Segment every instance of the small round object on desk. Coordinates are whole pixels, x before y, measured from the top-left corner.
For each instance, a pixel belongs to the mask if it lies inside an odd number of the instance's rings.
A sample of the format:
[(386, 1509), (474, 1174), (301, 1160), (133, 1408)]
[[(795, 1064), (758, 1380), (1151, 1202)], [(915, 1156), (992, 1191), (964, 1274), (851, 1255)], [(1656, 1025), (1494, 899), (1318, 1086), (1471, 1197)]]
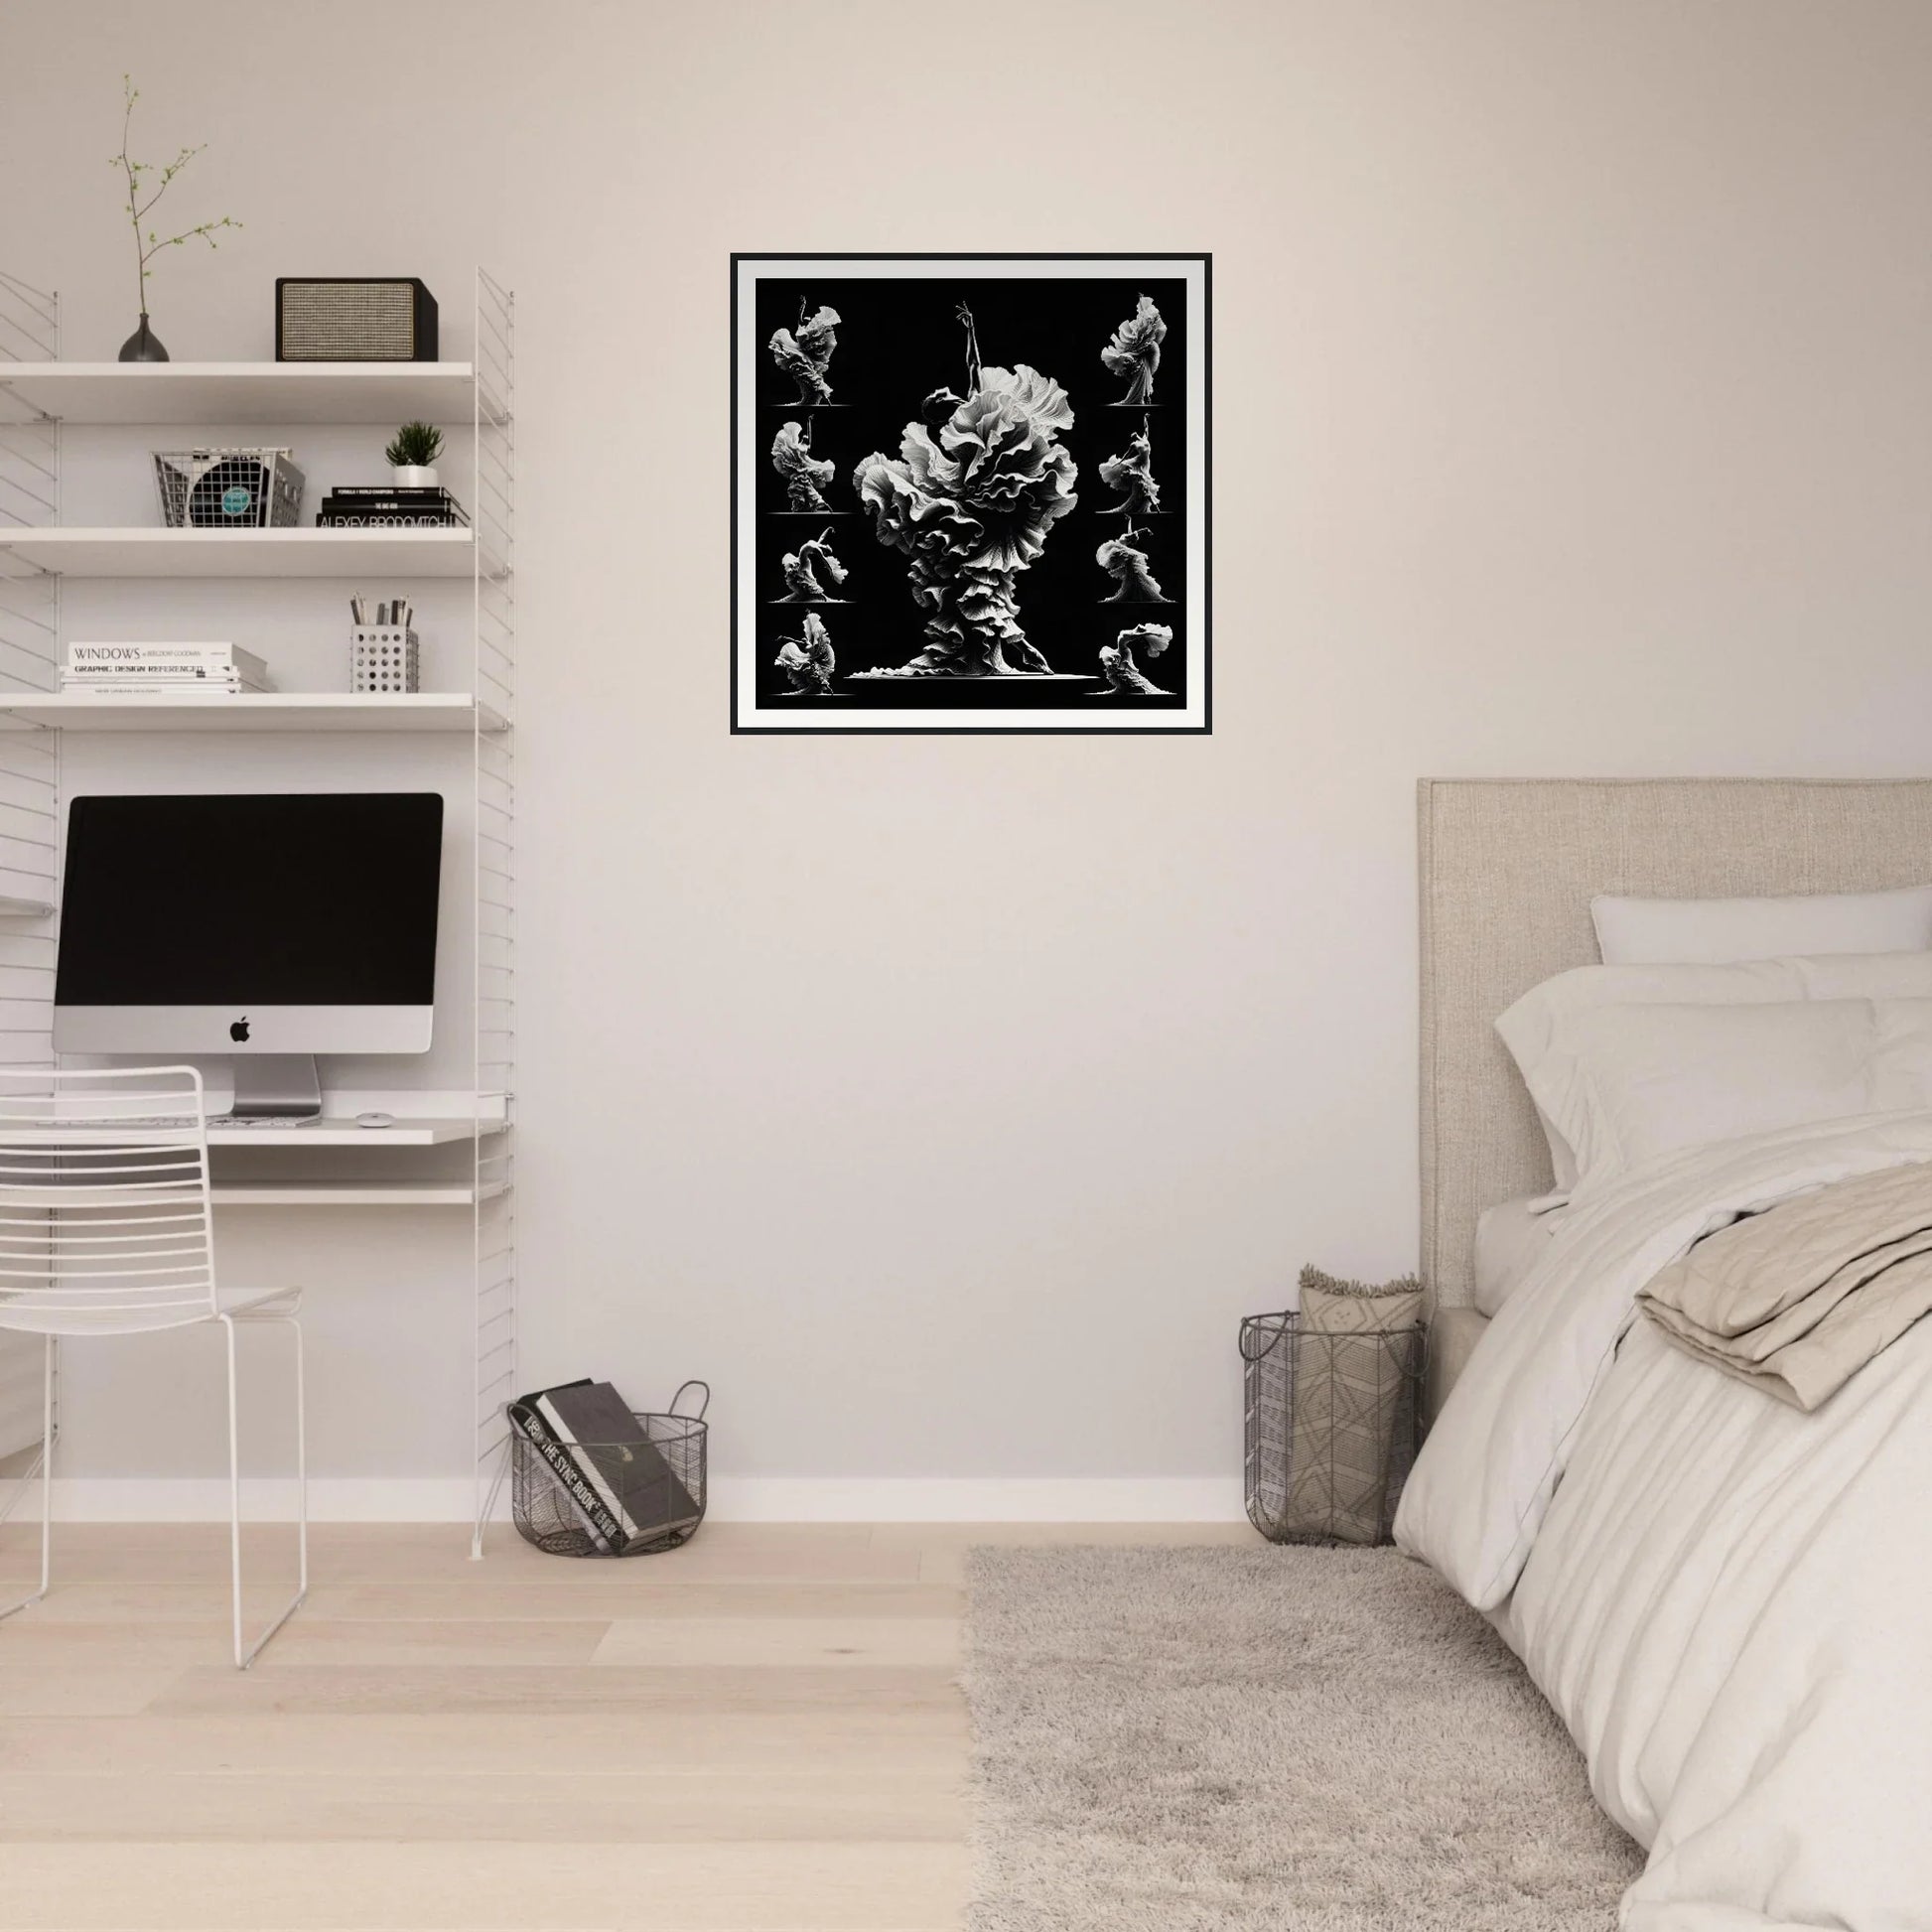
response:
[(386, 1112), (371, 1111), (359, 1113), (356, 1117), (356, 1126), (365, 1129), (385, 1129), (394, 1125), (394, 1116)]

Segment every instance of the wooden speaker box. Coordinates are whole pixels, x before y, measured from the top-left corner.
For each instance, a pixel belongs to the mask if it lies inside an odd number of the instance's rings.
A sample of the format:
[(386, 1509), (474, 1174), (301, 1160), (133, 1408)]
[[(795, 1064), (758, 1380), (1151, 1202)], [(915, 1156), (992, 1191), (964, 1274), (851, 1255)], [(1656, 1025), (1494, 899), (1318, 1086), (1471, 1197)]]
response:
[(276, 360), (281, 361), (435, 361), (438, 355), (438, 310), (434, 297), (417, 278), (283, 278), (276, 281)]

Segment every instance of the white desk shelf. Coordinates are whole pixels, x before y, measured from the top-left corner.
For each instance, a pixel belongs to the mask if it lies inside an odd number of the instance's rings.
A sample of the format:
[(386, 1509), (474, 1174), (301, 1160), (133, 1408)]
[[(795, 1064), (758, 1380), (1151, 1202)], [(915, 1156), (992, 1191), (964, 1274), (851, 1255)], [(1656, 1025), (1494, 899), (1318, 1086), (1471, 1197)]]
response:
[[(0, 270), (0, 974), (12, 1012), (9, 1058), (50, 1059), (64, 764), (76, 762), (93, 783), (118, 756), (132, 767), (151, 748), (131, 734), (181, 734), (208, 788), (251, 789), (280, 754), (229, 742), (238, 734), (340, 734), (350, 743), (290, 744), (285, 753), (311, 766), (338, 760), (364, 777), (377, 752), (351, 734), (389, 734), (379, 751), (401, 781), (467, 753), (474, 824), (453, 872), (443, 930), (454, 941), (467, 923), (475, 979), (467, 1029), (438, 1033), (448, 1089), (335, 1094), (338, 1114), (378, 1107), (398, 1117), (389, 1129), (361, 1129), (348, 1117), (307, 1126), (210, 1130), (219, 1165), (210, 1195), (220, 1210), (437, 1208), (468, 1240), (473, 1288), (469, 1338), (475, 1397), (470, 1435), (479, 1503), (473, 1554), (509, 1449), (503, 1406), (519, 1385), (513, 1130), (508, 1099), (515, 1086), (515, 683), (513, 298), (482, 269), (475, 275), (471, 360), (429, 363), (113, 362), (61, 360), (61, 299)], [(441, 642), (457, 692), (370, 696), (297, 691), (207, 697), (184, 691), (111, 697), (58, 690), (72, 610), (160, 603), (224, 637), (236, 608), (285, 601), (261, 585), (317, 583), (403, 586), (426, 579), (470, 588), (446, 606), (467, 612), (469, 675), (457, 663), (454, 625)], [(105, 463), (148, 484), (154, 448), (295, 440), (298, 426), (390, 428), (412, 418), (463, 432), (445, 478), (465, 499), (473, 525), (453, 528), (218, 530), (81, 526), (63, 517), (84, 513), (63, 488), (65, 437), (83, 453), (90, 477)], [(115, 594), (90, 589), (90, 580), (180, 581), (186, 589)], [(238, 1149), (279, 1151), (254, 1165)], [(104, 736), (69, 747), (69, 730)]]
[[(389, 1128), (360, 1128), (353, 1118), (320, 1120), (313, 1124), (271, 1128), (210, 1126), (208, 1136), (210, 1150), (236, 1148), (286, 1149), (356, 1148), (423, 1148), (476, 1140), (479, 1130), (475, 1118), (466, 1116), (413, 1119), (397, 1118)], [(483, 1132), (491, 1132), (491, 1123), (484, 1122)]]
[(467, 1181), (416, 1181), (394, 1182), (352, 1181), (213, 1181), (209, 1187), (213, 1206), (368, 1208), (383, 1207), (474, 1207), (480, 1199), (495, 1198), (503, 1190), (500, 1183), (480, 1187)]
[[(447, 425), (470, 422), (478, 403), (476, 375), (471, 362), (381, 363), (176, 362), (165, 364), (77, 362), (0, 362), (0, 396), (12, 396), (28, 410), (75, 424), (108, 425), (187, 424), (202, 426), (314, 423), (391, 426), (410, 419)], [(504, 413), (484, 389), (483, 404), (493, 414)]]
[[(387, 1128), (361, 1128), (352, 1117), (325, 1118), (308, 1124), (268, 1127), (245, 1127), (210, 1124), (207, 1135), (210, 1150), (236, 1148), (268, 1149), (426, 1148), (474, 1140), (502, 1131), (501, 1123), (465, 1116), (398, 1118)], [(126, 1138), (124, 1131), (113, 1127), (66, 1128), (40, 1129), (15, 1128), (11, 1138), (20, 1144), (63, 1147), (117, 1146)]]
[(108, 732), (382, 732), (502, 733), (507, 726), (501, 713), (463, 694), (429, 693), (395, 694), (268, 693), (207, 697), (186, 694), (108, 696), (67, 692), (40, 694), (0, 693), (0, 720), (48, 729)]
[(0, 557), (49, 573), (98, 579), (139, 578), (471, 578), (481, 566), (485, 577), (498, 574), (490, 560), (480, 555), (473, 531), (467, 528), (384, 530), (303, 527), (271, 529), (177, 529), (135, 526), (121, 527), (45, 526), (0, 528)]

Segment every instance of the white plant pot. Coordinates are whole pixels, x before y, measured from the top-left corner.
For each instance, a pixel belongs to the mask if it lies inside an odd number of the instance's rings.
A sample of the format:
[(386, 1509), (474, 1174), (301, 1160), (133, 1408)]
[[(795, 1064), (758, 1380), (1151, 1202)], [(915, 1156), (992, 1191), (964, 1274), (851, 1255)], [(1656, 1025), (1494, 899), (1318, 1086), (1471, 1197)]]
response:
[(438, 483), (438, 472), (435, 467), (423, 466), (392, 466), (392, 481), (397, 487), (435, 487)]

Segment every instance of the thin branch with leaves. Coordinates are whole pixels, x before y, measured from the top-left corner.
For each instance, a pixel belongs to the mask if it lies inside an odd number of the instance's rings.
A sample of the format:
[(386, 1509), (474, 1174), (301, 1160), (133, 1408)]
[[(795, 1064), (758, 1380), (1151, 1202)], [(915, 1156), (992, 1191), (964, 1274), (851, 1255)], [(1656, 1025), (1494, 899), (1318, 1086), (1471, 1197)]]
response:
[[(211, 248), (218, 246), (215, 237), (217, 230), (244, 226), (226, 214), (163, 239), (152, 228), (144, 229), (144, 222), (175, 179), (207, 146), (183, 147), (173, 161), (157, 171), (152, 165), (134, 160), (129, 151), (132, 114), (140, 92), (125, 73), (123, 139), (119, 154), (109, 158), (109, 165), (121, 169), (127, 185), (127, 208), (137, 247), (140, 314), (147, 315), (145, 291), (152, 259), (162, 250), (200, 238)], [(143, 181), (158, 175), (158, 180)]]

